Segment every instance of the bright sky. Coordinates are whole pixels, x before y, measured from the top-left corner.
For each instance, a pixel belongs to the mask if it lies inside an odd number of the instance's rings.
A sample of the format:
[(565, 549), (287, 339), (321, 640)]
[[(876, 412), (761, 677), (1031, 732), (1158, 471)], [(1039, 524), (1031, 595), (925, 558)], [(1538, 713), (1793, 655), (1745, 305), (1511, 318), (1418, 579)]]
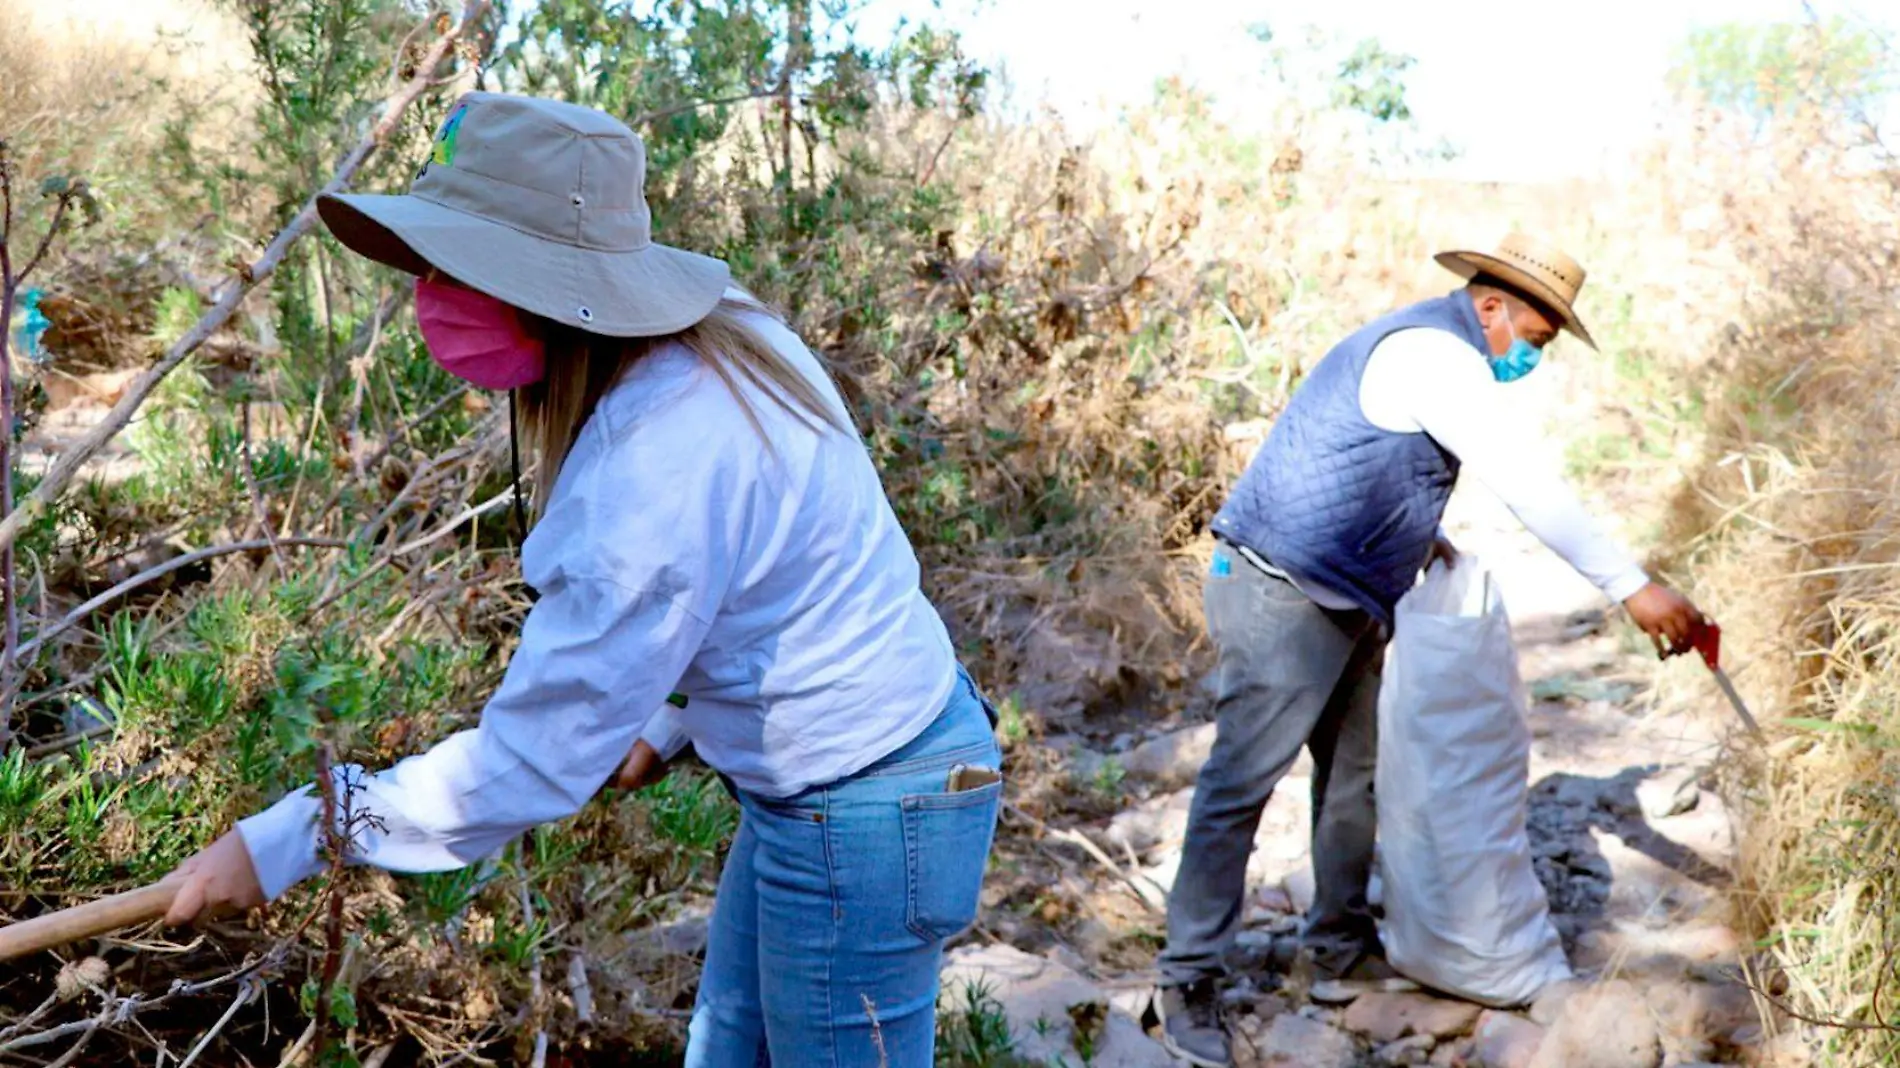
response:
[[(1180, 72), (1234, 108), (1244, 108), (1248, 79), (1261, 68), (1263, 48), (1246, 34), (1247, 25), (1265, 21), (1282, 43), (1298, 42), (1308, 24), (1352, 40), (1375, 35), (1388, 50), (1417, 58), (1407, 80), (1409, 102), (1426, 139), (1447, 138), (1465, 153), (1452, 169), (1463, 177), (1522, 181), (1591, 173), (1645, 137), (1675, 48), (1693, 27), (1721, 22), (1799, 20), (1805, 16), (1801, 0), (1515, 0), (1511, 3), (1465, 3), (1454, 0), (1020, 0), (940, 0), (880, 0), (865, 21), (867, 31), (900, 14), (943, 20), (962, 30), (972, 53), (1010, 71), (1020, 105), (1044, 99), (1084, 125), (1121, 104), (1145, 100), (1156, 78)], [(1866, 18), (1887, 9), (1888, 0), (1817, 0), (1819, 12)]]

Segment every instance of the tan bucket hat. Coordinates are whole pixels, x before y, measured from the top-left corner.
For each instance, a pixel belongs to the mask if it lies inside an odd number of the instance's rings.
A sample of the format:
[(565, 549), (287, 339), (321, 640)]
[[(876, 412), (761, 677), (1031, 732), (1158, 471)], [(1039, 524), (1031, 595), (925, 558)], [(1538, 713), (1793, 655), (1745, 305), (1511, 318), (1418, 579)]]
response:
[(462, 96), (436, 135), (429, 157), (406, 195), (334, 195), (319, 199), (320, 216), (339, 241), (359, 254), (416, 275), (437, 269), (463, 284), (528, 312), (598, 334), (625, 338), (676, 333), (709, 315), (731, 282), (729, 268), (722, 261), (652, 242), (650, 212), (643, 193), (647, 159), (643, 143), (625, 124), (598, 110), (539, 98), (475, 92)]
[(1458, 250), (1436, 254), (1436, 262), (1468, 280), (1481, 272), (1522, 290), (1559, 316), (1562, 326), (1594, 350), (1597, 346), (1573, 307), (1586, 276), (1585, 270), (1577, 261), (1560, 250), (1520, 233), (1511, 233), (1502, 239), (1496, 249), (1490, 253)]

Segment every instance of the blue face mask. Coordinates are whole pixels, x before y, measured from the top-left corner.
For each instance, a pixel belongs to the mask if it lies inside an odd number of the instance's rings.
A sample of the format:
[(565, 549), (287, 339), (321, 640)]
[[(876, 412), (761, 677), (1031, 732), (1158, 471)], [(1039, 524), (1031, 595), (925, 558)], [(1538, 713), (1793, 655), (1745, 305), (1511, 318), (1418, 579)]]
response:
[(1490, 364), (1494, 377), (1499, 383), (1508, 383), (1522, 378), (1534, 371), (1541, 361), (1541, 350), (1516, 336), (1514, 327), (1507, 317), (1506, 324), (1512, 334), (1513, 340), (1506, 353), (1491, 359)]

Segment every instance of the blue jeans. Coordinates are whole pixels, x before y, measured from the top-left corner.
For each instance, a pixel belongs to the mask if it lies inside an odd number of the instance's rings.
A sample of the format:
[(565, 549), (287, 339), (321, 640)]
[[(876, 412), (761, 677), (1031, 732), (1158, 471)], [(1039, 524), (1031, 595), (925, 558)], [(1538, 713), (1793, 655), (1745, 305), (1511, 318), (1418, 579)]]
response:
[(973, 924), (1000, 802), (1001, 783), (948, 794), (947, 777), (956, 764), (1000, 768), (1000, 753), (983, 703), (970, 679), (960, 673), (958, 685), (940, 717), (916, 739), (860, 773), (784, 800), (739, 791), (742, 819), (720, 880), (702, 978), (683, 1063), (689, 1068), (858, 1068), (931, 1068), (934, 1054), (935, 1011), (943, 944)]

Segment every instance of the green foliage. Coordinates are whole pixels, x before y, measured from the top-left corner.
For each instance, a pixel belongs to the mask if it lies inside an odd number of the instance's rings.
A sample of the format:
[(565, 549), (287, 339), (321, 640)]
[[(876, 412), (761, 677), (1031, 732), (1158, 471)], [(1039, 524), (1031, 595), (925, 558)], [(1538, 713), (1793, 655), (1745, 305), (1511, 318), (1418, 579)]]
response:
[(445, 928), (458, 920), (472, 904), (488, 882), (488, 875), (481, 865), (469, 865), (449, 872), (421, 874), (404, 879), (407, 886), (406, 900), (420, 910), (426, 924)]
[(997, 704), (998, 719), (997, 734), (1000, 744), (1006, 749), (1011, 749), (1023, 743), (1030, 735), (1030, 726), (1027, 713), (1020, 698), (1014, 694), (1010, 694)]
[[(638, 4), (627, 0), (547, 0), (521, 16), (515, 40), (497, 58), (491, 72), (499, 85), (511, 91), (553, 96), (598, 108), (629, 122), (647, 143), (651, 179), (647, 189), (660, 233), (679, 233), (704, 220), (704, 190), (695, 179), (723, 138), (736, 137), (741, 168), (765, 167), (746, 176), (780, 200), (776, 213), (751, 204), (743, 239), (723, 253), (757, 249), (761, 238), (816, 234), (836, 211), (856, 208), (862, 189), (840, 201), (838, 187), (819, 171), (817, 153), (840, 148), (840, 134), (860, 128), (880, 99), (902, 99), (921, 109), (946, 104), (967, 118), (980, 108), (986, 74), (962, 56), (957, 36), (926, 25), (906, 26), (889, 48), (877, 53), (856, 40), (852, 29), (863, 0), (814, 4), (809, 0), (709, 0)], [(767, 100), (771, 118), (749, 126), (741, 118), (754, 112)]]
[(1016, 1054), (1006, 1017), (990, 986), (982, 981), (967, 981), (944, 988), (938, 1005), (935, 1068), (1032, 1068), (1031, 1063)]
[(503, 964), (511, 969), (522, 970), (529, 966), (533, 959), (551, 936), (545, 912), (538, 912), (533, 918), (525, 921), (518, 919), (498, 919), (486, 950)]
[(1680, 87), (1695, 92), (1716, 106), (1735, 110), (1762, 124), (1803, 107), (1816, 106), (1841, 112), (1861, 111), (1896, 86), (1895, 75), (1900, 72), (1888, 47), (1876, 33), (1841, 16), (1818, 21), (1765, 23), (1728, 23), (1695, 29), (1681, 45), (1671, 79)]
[(1365, 114), (1380, 123), (1408, 121), (1412, 115), (1406, 100), (1404, 76), (1417, 63), (1414, 57), (1388, 51), (1373, 37), (1358, 43), (1351, 54), (1340, 64), (1334, 92), (1337, 105)]
[(153, 338), (160, 346), (168, 346), (174, 342), (199, 320), (204, 311), (202, 298), (190, 290), (172, 286), (164, 289), (156, 303), (154, 314)]
[[(330, 988), (327, 995), (329, 1017), (333, 1024), (344, 1029), (354, 1028), (357, 1023), (357, 1005), (354, 992), (340, 983)], [(313, 977), (303, 983), (299, 991), (299, 1006), (307, 1017), (315, 1017), (321, 1000), (325, 997), (319, 978)]]
[(740, 811), (710, 772), (683, 770), (636, 793), (637, 800), (648, 812), (653, 834), (674, 846), (690, 871), (698, 871), (709, 865), (737, 831)]

